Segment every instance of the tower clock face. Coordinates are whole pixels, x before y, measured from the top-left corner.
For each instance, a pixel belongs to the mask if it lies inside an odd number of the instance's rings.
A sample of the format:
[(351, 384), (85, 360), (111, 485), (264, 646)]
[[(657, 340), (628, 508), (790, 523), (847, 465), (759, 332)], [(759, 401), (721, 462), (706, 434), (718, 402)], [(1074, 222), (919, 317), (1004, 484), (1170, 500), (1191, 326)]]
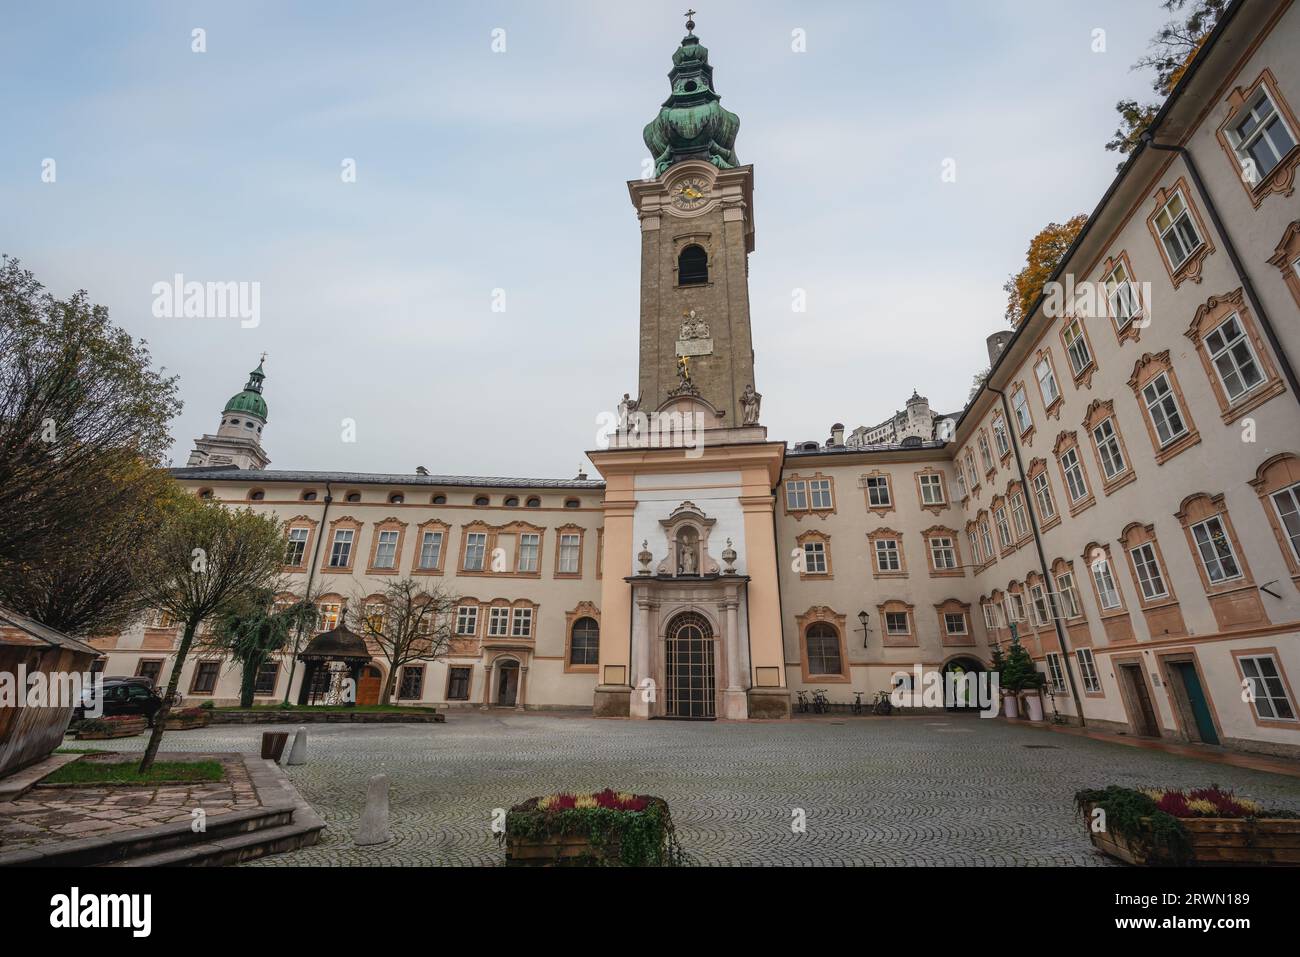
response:
[(675, 208), (686, 211), (691, 211), (699, 209), (708, 201), (710, 189), (710, 183), (703, 176), (686, 176), (670, 188), (671, 203)]

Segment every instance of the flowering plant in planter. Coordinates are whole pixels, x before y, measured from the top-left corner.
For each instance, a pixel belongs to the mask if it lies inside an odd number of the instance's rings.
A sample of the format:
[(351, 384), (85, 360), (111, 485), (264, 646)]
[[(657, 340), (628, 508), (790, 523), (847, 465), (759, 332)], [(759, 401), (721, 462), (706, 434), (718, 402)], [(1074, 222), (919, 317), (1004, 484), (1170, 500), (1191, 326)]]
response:
[(1284, 809), (1263, 807), (1259, 803), (1212, 785), (1206, 788), (1188, 789), (1110, 787), (1076, 792), (1075, 805), (1089, 823), (1100, 809), (1102, 829), (1091, 829), (1092, 844), (1109, 854), (1132, 863), (1194, 864), (1199, 863), (1300, 863), (1300, 813)]
[(504, 831), (497, 837), (507, 848), (507, 858), (513, 862), (619, 866), (673, 866), (685, 863), (685, 855), (678, 844), (667, 804), (660, 798), (607, 789), (593, 794), (558, 793), (529, 799), (508, 810)]

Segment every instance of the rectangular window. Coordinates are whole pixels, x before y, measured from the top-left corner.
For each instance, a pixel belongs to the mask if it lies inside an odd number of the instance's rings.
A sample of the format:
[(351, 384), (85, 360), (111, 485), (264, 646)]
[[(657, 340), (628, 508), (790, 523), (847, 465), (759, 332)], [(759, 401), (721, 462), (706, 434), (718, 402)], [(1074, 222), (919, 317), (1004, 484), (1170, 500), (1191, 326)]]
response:
[(945, 613), (944, 620), (946, 634), (951, 635), (966, 635), (968, 632), (966, 621), (966, 617), (964, 613)]
[(1040, 626), (1048, 625), (1052, 620), (1051, 612), (1043, 585), (1036, 584), (1031, 586), (1030, 590), (1032, 615), (1034, 624)]
[(1136, 288), (1131, 281), (1124, 264), (1121, 260), (1104, 280), (1107, 293), (1110, 315), (1120, 330), (1124, 329), (1140, 311), (1141, 307)]
[(1161, 447), (1166, 446), (1187, 432), (1176, 398), (1166, 374), (1162, 373), (1143, 388), (1142, 395)]
[(1018, 387), (1013, 391), (1012, 399), (1013, 412), (1016, 418), (1018, 430), (1022, 435), (1030, 429), (1033, 425), (1032, 417), (1028, 405), (1027, 395), (1023, 387)]
[(952, 538), (944, 536), (936, 536), (929, 539), (930, 548), (933, 565), (936, 570), (950, 570), (958, 568), (955, 549)]
[(1285, 489), (1272, 493), (1271, 497), (1294, 557), (1300, 562), (1300, 482)]
[(319, 606), (317, 629), (321, 632), (332, 630), (338, 625), (338, 621), (341, 610), (341, 603), (324, 603)]
[(487, 533), (468, 533), (466, 537), (466, 548), (464, 560), (464, 567), (466, 571), (484, 571), (485, 556), (487, 537)]
[(163, 662), (161, 659), (142, 659), (137, 663), (136, 676), (139, 677), (148, 678), (156, 688), (159, 683)]
[(910, 629), (908, 619), (908, 614), (905, 612), (885, 612), (886, 631), (888, 635), (910, 635)]
[(891, 539), (882, 539), (875, 542), (877, 565), (878, 571), (883, 572), (900, 571), (901, 564), (897, 540)]
[(1093, 362), (1087, 343), (1082, 331), (1081, 322), (1077, 319), (1073, 319), (1064, 329), (1063, 338), (1073, 374), (1077, 376), (1083, 373)]
[(1112, 418), (1107, 418), (1091, 431), (1106, 479), (1113, 479), (1125, 472), (1127, 467)]
[(967, 531), (968, 537), (968, 543), (971, 551), (972, 561), (976, 566), (983, 564), (983, 558), (979, 541), (976, 530), (973, 528)]
[(1121, 601), (1113, 577), (1108, 559), (1103, 558), (1096, 561), (1091, 565), (1091, 570), (1098, 593), (1100, 604), (1103, 610), (1113, 610), (1120, 607)]
[(421, 666), (408, 665), (403, 667), (398, 692), (398, 698), (406, 700), (419, 700), (422, 696), (424, 674), (425, 668)]
[(891, 499), (888, 478), (884, 476), (871, 476), (866, 478), (866, 485), (868, 496), (869, 507), (888, 507), (892, 504)]
[(1046, 472), (1040, 471), (1031, 481), (1034, 491), (1035, 497), (1042, 519), (1049, 520), (1055, 515), (1055, 508), (1051, 492), (1050, 485)]
[(1206, 336), (1204, 341), (1211, 361), (1230, 401), (1234, 401), (1252, 390), (1265, 380), (1248, 337), (1244, 333), (1239, 316), (1233, 314)]
[(1046, 657), (1049, 677), (1052, 691), (1056, 693), (1064, 693), (1066, 689), (1066, 681), (1063, 672), (1061, 657), (1058, 653), (1050, 652)]
[(1231, 543), (1218, 516), (1192, 526), (1192, 531), (1201, 561), (1208, 579), (1212, 584), (1216, 584), (1241, 578), (1242, 574)]
[(1280, 674), (1276, 660), (1272, 654), (1244, 656), (1239, 659), (1250, 699), (1257, 716), (1262, 719), (1296, 721), (1296, 712)]
[(1281, 160), (1295, 145), (1295, 137), (1274, 105), (1266, 88), (1261, 88), (1249, 107), (1243, 112), (1230, 131), (1230, 138), (1244, 170), (1253, 166), (1253, 179), (1248, 181), (1252, 186), (1273, 170)]
[(503, 637), (509, 634), (509, 624), (510, 608), (497, 606), (489, 608), (489, 614), (487, 634), (490, 637)]
[(1144, 543), (1130, 551), (1142, 593), (1146, 601), (1168, 596), (1167, 591), (1153, 545), (1149, 543)]
[(1088, 491), (1085, 477), (1078, 457), (1076, 448), (1070, 448), (1061, 457), (1061, 464), (1065, 475), (1068, 493), (1072, 503), (1077, 502), (1087, 497)]
[(995, 442), (999, 456), (1005, 456), (1010, 453), (1009, 441), (1003, 419), (1000, 416), (993, 419), (992, 428)]
[(808, 669), (811, 674), (824, 675), (840, 674), (842, 670), (842, 661), (838, 636), (833, 631), (829, 633), (815, 633), (811, 628), (806, 638), (808, 657)]
[(419, 563), (419, 569), (436, 569), (440, 564), (443, 535), (442, 531), (424, 531), (422, 538)]
[(1059, 598), (1058, 607), (1064, 617), (1069, 618), (1079, 617), (1082, 612), (1072, 573), (1066, 572), (1056, 577)]
[(1029, 534), (1029, 529), (1027, 515), (1022, 494), (1018, 492), (1011, 496), (1012, 519), (1015, 532), (1018, 540), (1023, 538)]
[(923, 504), (928, 505), (941, 505), (945, 502), (943, 493), (942, 480), (941, 476), (936, 474), (921, 474), (920, 479), (920, 486)]
[(997, 529), (997, 533), (1000, 547), (1004, 549), (1010, 548), (1013, 543), (1010, 527), (1008, 523), (1007, 514), (1005, 506), (1001, 506), (994, 510), (994, 518)]
[(198, 694), (212, 694), (219, 676), (220, 663), (216, 661), (201, 661), (197, 663), (191, 688), (191, 693)]
[(802, 480), (791, 480), (786, 483), (786, 506), (788, 511), (799, 511), (807, 509), (807, 483)]
[(974, 488), (979, 485), (979, 477), (976, 470), (974, 456), (969, 450), (966, 454), (966, 467), (970, 482), (970, 487)]
[(825, 548), (823, 542), (806, 542), (804, 546), (805, 574), (825, 574), (827, 570)]
[(288, 531), (286, 551), (285, 566), (296, 567), (303, 565), (306, 544), (309, 536), (309, 528), (293, 528)]
[(1019, 592), (1009, 592), (1006, 601), (1006, 610), (1009, 621), (1024, 621), (1026, 618), (1023, 597)]
[(1035, 365), (1035, 372), (1042, 394), (1044, 405), (1051, 406), (1056, 399), (1060, 397), (1060, 393), (1050, 361), (1045, 357)]
[(955, 467), (955, 476), (960, 499), (965, 499), (967, 495), (967, 487), (964, 473), (959, 463), (954, 463)]
[(449, 700), (468, 700), (470, 696), (471, 667), (451, 667), (449, 671), (449, 676), (447, 696)]
[(983, 618), (986, 628), (990, 630), (996, 627), (994, 612), (994, 606), (986, 604), (981, 606)]
[(830, 479), (817, 479), (809, 482), (812, 509), (833, 509)]
[(979, 528), (982, 550), (985, 556), (991, 561), (994, 557), (995, 553), (989, 525), (987, 518), (983, 518), (979, 523)]
[(518, 571), (523, 572), (537, 572), (539, 567), (540, 535), (536, 533), (522, 533), (519, 538)]
[(396, 552), (399, 533), (395, 530), (384, 530), (379, 533), (376, 549), (375, 562), (375, 568), (394, 568), (396, 563)]
[(461, 636), (472, 636), (477, 633), (478, 607), (473, 605), (462, 605), (457, 608), (455, 634)]
[(1202, 240), (1183, 199), (1181, 192), (1177, 190), (1155, 217), (1155, 224), (1170, 263), (1171, 268), (1177, 270), (1202, 244)]
[(1090, 648), (1076, 649), (1076, 656), (1080, 669), (1085, 689), (1088, 693), (1101, 693), (1101, 686), (1096, 669), (1093, 654)]
[(513, 610), (511, 629), (511, 636), (517, 638), (532, 638), (533, 608), (517, 608)]
[(355, 532), (350, 529), (338, 529), (335, 533), (330, 559), (330, 567), (348, 567), (350, 563), (350, 556)]
[(580, 536), (576, 534), (566, 533), (560, 536), (559, 562), (557, 571), (561, 574), (578, 574), (579, 568)]
[(981, 432), (978, 438), (978, 445), (983, 466), (986, 472), (994, 468), (994, 464), (989, 444), (985, 435)]
[(367, 633), (375, 635), (384, 635), (385, 604), (377, 602), (368, 604), (364, 608), (365, 616), (364, 620)]

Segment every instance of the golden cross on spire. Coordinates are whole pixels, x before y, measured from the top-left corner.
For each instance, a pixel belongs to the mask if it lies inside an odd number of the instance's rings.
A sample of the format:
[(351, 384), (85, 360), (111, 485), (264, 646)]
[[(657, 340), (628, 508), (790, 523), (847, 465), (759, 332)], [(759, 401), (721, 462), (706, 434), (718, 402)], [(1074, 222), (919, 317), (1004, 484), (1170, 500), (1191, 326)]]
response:
[(267, 352), (263, 351), (259, 360), (263, 363), (264, 363), (267, 357)]
[(692, 9), (689, 9), (684, 15), (687, 19), (686, 26), (688, 33), (692, 32), (696, 25), (693, 19), (697, 12)]

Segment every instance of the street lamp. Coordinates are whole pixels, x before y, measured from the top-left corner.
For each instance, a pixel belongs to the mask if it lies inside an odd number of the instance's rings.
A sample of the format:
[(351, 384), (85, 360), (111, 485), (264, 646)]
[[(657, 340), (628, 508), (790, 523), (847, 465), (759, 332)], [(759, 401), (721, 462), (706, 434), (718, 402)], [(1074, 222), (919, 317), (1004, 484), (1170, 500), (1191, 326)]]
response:
[(857, 616), (862, 630), (864, 634), (864, 641), (863, 646), (864, 648), (868, 647), (868, 642), (867, 638), (869, 615), (865, 610), (861, 610)]

